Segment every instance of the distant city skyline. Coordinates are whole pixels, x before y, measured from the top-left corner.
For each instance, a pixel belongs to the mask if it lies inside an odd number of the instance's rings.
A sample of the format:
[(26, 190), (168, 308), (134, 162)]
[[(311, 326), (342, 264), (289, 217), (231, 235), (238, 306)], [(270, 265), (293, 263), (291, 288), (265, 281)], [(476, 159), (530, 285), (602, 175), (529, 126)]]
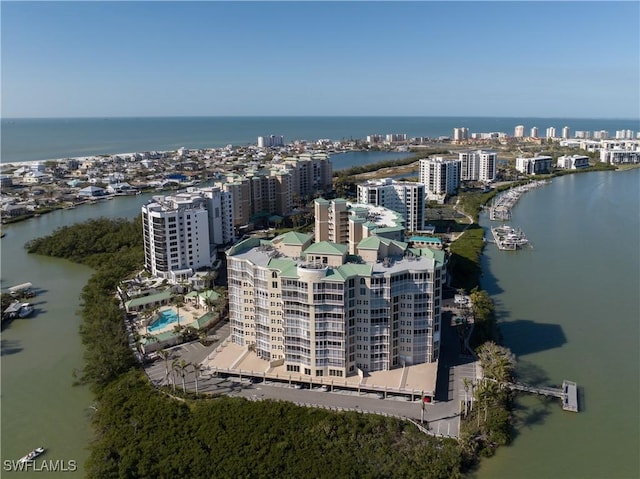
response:
[(269, 116), (435, 116), (640, 119), (640, 2), (94, 2), (1, 2), (1, 86), (3, 118), (76, 117)]

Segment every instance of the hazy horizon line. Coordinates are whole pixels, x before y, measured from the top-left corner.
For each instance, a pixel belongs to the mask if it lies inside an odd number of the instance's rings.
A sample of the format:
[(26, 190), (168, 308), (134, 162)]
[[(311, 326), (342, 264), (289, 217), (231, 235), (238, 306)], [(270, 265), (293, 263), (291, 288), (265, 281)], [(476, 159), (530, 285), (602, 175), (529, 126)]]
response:
[(106, 116), (25, 116), (1, 117), (2, 121), (9, 120), (46, 120), (99, 119), (107, 120), (110, 119), (155, 119), (178, 118), (503, 118), (516, 119), (520, 118), (535, 119), (568, 119), (591, 120), (611, 120), (640, 121), (640, 117), (633, 118), (629, 117), (601, 117), (579, 116), (529, 116), (523, 115), (519, 116), (507, 115), (391, 115), (384, 115), (380, 114), (366, 115), (292, 115), (294, 114), (254, 115), (243, 114), (241, 115), (140, 115)]

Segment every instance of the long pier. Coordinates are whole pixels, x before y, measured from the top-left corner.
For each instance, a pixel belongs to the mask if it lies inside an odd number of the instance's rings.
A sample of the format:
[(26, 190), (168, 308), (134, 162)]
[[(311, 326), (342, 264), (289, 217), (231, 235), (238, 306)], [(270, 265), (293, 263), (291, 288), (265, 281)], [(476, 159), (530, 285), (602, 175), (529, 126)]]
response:
[(510, 389), (541, 395), (561, 398), (563, 411), (564, 410), (575, 412), (579, 412), (578, 399), (578, 387), (575, 382), (564, 380), (561, 388), (543, 387), (535, 387), (520, 383), (509, 383), (508, 385)]

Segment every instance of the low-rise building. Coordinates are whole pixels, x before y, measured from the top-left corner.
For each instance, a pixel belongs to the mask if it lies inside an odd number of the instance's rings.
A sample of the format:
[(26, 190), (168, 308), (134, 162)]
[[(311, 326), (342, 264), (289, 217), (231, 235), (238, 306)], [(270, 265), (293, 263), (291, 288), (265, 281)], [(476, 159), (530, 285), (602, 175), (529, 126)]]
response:
[(550, 173), (552, 165), (552, 157), (548, 156), (538, 156), (530, 158), (524, 158), (520, 157), (516, 158), (516, 170), (524, 174), (529, 175), (546, 174)]
[(558, 157), (556, 166), (559, 168), (575, 170), (589, 167), (589, 157), (582, 155), (576, 155), (568, 156), (570, 155), (566, 155)]

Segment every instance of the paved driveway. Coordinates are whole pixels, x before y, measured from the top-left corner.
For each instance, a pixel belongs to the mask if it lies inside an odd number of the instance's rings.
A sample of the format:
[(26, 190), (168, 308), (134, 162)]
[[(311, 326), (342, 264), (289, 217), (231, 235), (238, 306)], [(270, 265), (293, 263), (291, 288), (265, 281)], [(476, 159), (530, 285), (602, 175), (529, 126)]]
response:
[[(375, 394), (352, 391), (339, 391), (325, 392), (319, 389), (295, 389), (287, 384), (267, 382), (253, 384), (247, 379), (218, 377), (205, 369), (198, 377), (198, 391), (202, 393), (213, 393), (245, 398), (251, 400), (283, 400), (306, 406), (325, 408), (335, 410), (349, 410), (405, 417), (420, 423), (422, 416), (422, 403), (418, 401), (409, 401), (402, 398), (392, 398), (380, 399)], [(462, 377), (475, 378), (475, 364), (471, 359), (460, 356), (458, 339), (454, 327), (443, 325), (442, 331), (443, 351), (439, 365), (436, 400), (433, 404), (426, 404), (424, 418), (427, 423), (431, 433), (445, 436), (458, 437), (460, 427), (460, 400), (465, 398)], [(171, 371), (172, 360), (184, 360), (188, 363), (201, 363), (229, 334), (229, 323), (225, 323), (215, 332), (219, 339), (213, 344), (206, 347), (198, 342), (187, 343), (170, 349), (171, 355), (167, 362), (159, 360), (145, 367), (149, 379), (156, 385), (173, 385), (171, 374), (167, 378), (166, 367)], [(196, 387), (194, 367), (187, 367), (185, 378), (185, 385), (188, 390), (194, 391)], [(175, 382), (177, 388), (182, 388), (182, 378), (176, 373)]]

